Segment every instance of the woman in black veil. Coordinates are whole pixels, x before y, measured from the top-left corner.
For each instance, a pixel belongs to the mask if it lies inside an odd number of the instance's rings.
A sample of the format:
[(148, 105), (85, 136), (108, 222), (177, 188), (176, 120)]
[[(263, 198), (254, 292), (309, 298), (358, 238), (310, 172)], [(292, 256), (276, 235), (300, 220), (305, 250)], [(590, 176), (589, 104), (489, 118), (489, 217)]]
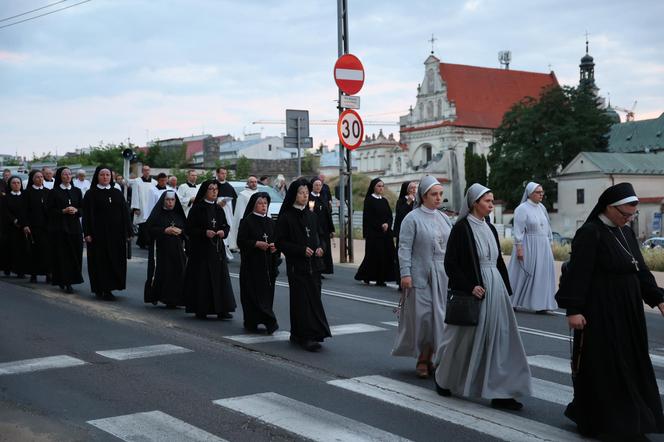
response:
[(90, 189), (86, 193), (83, 200), (83, 231), (87, 249), (88, 261), (88, 273), (92, 292), (99, 298), (106, 300), (116, 300), (111, 290), (124, 290), (126, 286), (127, 258), (127, 241), (132, 237), (132, 227), (126, 202), (121, 192), (115, 188), (110, 167), (98, 165), (93, 176)]
[(182, 206), (175, 192), (171, 190), (162, 193), (146, 222), (146, 228), (149, 234), (147, 278), (144, 288), (144, 302), (155, 304), (161, 302), (171, 309), (184, 305), (184, 275), (186, 266), (185, 241), (184, 231), (186, 224), (186, 217)]
[(47, 202), (49, 196), (50, 190), (43, 186), (44, 178), (41, 170), (32, 170), (29, 175), (28, 182), (23, 197), (25, 201), (25, 207), (26, 215), (25, 219), (24, 232), (28, 239), (29, 250), (28, 265), (30, 275), (30, 282), (37, 282), (37, 275), (46, 275), (46, 281), (50, 283), (50, 269), (49, 254), (51, 250), (49, 246), (49, 238), (47, 228), (48, 221)]
[(323, 242), (325, 252), (322, 259), (324, 265), (320, 277), (324, 279), (323, 274), (333, 274), (333, 261), (331, 247), (331, 239), (335, 231), (330, 208), (331, 207), (326, 195), (323, 194), (323, 181), (318, 177), (314, 177), (309, 184), (309, 209), (316, 215), (321, 238)]
[(2, 199), (2, 253), (0, 253), (0, 265), (6, 277), (15, 272), (18, 278), (23, 278), (28, 268), (28, 240), (23, 229), (25, 221), (25, 204), (24, 193), (21, 179), (17, 176), (11, 176), (8, 182), (8, 188), (5, 195)]
[(308, 208), (308, 180), (298, 179), (289, 186), (277, 220), (276, 231), (276, 247), (286, 255), (286, 263), (289, 286), (290, 300), (291, 342), (301, 345), (306, 351), (318, 351), (321, 347), (320, 342), (331, 335), (321, 298), (321, 283), (320, 272), (323, 268), (324, 242), (320, 236), (316, 217)]
[(411, 182), (410, 181), (402, 183), (397, 201), (395, 207), (395, 212), (393, 228), (394, 236), (396, 240), (395, 251), (395, 269), (397, 282), (399, 286), (399, 290), (401, 290), (400, 277), (400, 267), (398, 258), (399, 242), (399, 236), (402, 223), (407, 214), (413, 210), (418, 184), (417, 182)]

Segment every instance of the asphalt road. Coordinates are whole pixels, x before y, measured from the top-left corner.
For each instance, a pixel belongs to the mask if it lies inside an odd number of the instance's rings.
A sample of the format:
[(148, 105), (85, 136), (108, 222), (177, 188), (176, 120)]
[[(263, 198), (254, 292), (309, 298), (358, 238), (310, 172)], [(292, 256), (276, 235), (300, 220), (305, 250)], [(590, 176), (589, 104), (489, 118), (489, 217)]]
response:
[[(337, 265), (335, 274), (324, 281), (324, 303), (334, 337), (326, 341), (319, 353), (308, 353), (288, 343), (288, 291), (284, 273), (280, 276), (275, 298), (275, 309), (282, 331), (271, 338), (244, 333), (240, 308), (232, 321), (198, 320), (180, 310), (170, 310), (142, 303), (146, 267), (144, 251), (135, 250), (128, 270), (128, 290), (119, 293), (117, 302), (97, 301), (90, 293), (87, 283), (77, 287), (77, 293), (68, 296), (42, 282), (35, 284), (13, 278), (0, 279), (0, 441), (79, 441), (226, 440), (237, 441), (298, 440), (415, 440), (419, 441), (580, 440), (562, 412), (570, 394), (568, 330), (563, 315), (516, 314), (535, 383), (535, 396), (522, 399), (526, 407), (518, 413), (492, 410), (486, 402), (437, 397), (431, 380), (418, 380), (414, 375), (415, 360), (389, 356), (396, 331), (394, 307), (399, 293), (393, 288), (368, 287), (353, 280), (354, 267)], [(647, 313), (650, 347), (659, 384), (664, 386), (664, 317)], [(231, 272), (238, 275), (238, 262), (230, 263)], [(233, 283), (239, 304), (238, 279), (234, 276)]]

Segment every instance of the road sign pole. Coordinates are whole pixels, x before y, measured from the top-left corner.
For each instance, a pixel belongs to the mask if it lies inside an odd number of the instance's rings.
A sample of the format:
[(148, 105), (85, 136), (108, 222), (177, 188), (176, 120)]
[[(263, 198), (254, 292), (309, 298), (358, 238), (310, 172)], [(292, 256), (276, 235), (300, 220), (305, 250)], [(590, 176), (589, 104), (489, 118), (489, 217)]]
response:
[[(346, 153), (339, 139), (339, 190), (340, 195), (339, 218), (339, 223), (340, 263), (353, 262), (353, 240), (352, 215), (353, 211), (352, 202), (352, 198), (351, 153), (349, 149)], [(337, 0), (338, 26), (338, 56), (340, 57), (345, 54), (349, 53), (348, 18), (347, 0)], [(339, 116), (343, 111), (341, 104), (341, 98), (342, 92), (339, 88), (338, 99), (338, 106)]]

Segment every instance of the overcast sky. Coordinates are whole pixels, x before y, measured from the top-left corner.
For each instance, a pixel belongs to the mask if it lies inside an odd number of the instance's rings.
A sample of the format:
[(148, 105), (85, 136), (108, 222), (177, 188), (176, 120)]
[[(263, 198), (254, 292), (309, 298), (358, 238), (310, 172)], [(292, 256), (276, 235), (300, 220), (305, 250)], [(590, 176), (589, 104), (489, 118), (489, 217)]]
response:
[[(148, 139), (177, 137), (205, 133), (234, 135), (262, 131), (263, 135), (278, 135), (285, 130), (281, 125), (251, 124), (257, 120), (283, 120), (285, 109), (309, 109), (311, 120), (336, 119), (336, 87), (331, 73), (337, 54), (336, 0), (93, 0), (70, 9), (0, 30), (0, 153), (64, 152), (100, 143), (120, 143), (130, 137), (132, 142), (143, 146)], [(497, 52), (511, 49), (513, 69), (548, 73), (549, 64), (562, 84), (577, 85), (579, 59), (584, 53), (585, 31), (590, 35), (590, 52), (596, 63), (596, 81), (602, 95), (610, 94), (612, 104), (629, 108), (637, 100), (636, 119), (654, 118), (664, 112), (664, 3), (660, 0), (626, 1), (508, 0), (348, 0), (350, 48), (364, 63), (366, 77), (360, 113), (366, 121), (395, 121), (415, 103), (416, 87), (423, 77), (423, 63), (431, 49), (428, 39), (435, 34), (435, 53), (443, 62), (498, 67)], [(0, 0), (0, 20), (51, 3), (56, 0)], [(336, 143), (335, 126), (311, 126), (314, 142)], [(79, 2), (68, 0), (41, 13)], [(384, 126), (384, 131), (398, 133), (398, 125)], [(367, 126), (367, 132), (378, 132), (379, 126)]]

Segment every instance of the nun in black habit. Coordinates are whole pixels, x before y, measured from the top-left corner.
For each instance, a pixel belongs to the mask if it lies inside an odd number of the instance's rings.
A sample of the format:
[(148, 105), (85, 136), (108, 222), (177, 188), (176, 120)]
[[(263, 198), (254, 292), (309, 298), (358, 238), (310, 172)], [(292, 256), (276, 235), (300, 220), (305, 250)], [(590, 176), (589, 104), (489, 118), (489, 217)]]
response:
[(395, 212), (393, 228), (394, 236), (396, 239), (396, 244), (395, 249), (398, 253), (395, 253), (396, 277), (399, 286), (399, 290), (401, 290), (400, 275), (400, 268), (398, 256), (399, 244), (399, 236), (402, 222), (406, 216), (413, 210), (418, 184), (417, 182), (409, 182), (411, 181), (402, 183), (397, 201), (395, 207)]
[(50, 191), (47, 203), (48, 217), (48, 229), (51, 248), (48, 252), (51, 262), (52, 284), (57, 285), (68, 294), (73, 292), (72, 284), (83, 284), (82, 269), (82, 261), (83, 243), (80, 219), (83, 199), (81, 190), (72, 185), (72, 174), (70, 169), (66, 167), (57, 168), (54, 180), (54, 188)]
[(229, 226), (223, 209), (217, 204), (218, 186), (216, 180), (206, 180), (200, 187), (187, 219), (185, 231), (189, 241), (188, 260), (186, 268), (184, 285), (186, 313), (195, 313), (197, 318), (204, 319), (209, 314), (216, 314), (219, 319), (232, 319), (231, 312), (235, 311), (236, 304), (228, 270), (224, 239), (228, 236)]
[(311, 180), (309, 187), (309, 209), (316, 215), (319, 229), (320, 236), (324, 244), (324, 248), (325, 252), (323, 256), (323, 262), (324, 266), (320, 274), (333, 274), (333, 263), (331, 247), (331, 238), (335, 231), (328, 198), (323, 193), (323, 182), (320, 178), (316, 177)]
[(126, 202), (121, 192), (115, 188), (110, 168), (105, 166), (98, 166), (93, 176), (90, 189), (86, 193), (83, 200), (83, 225), (84, 239), (86, 243), (88, 260), (88, 273), (92, 292), (99, 298), (106, 300), (115, 300), (112, 290), (124, 290), (126, 285), (127, 259), (127, 241), (132, 237), (132, 227)]
[(572, 243), (571, 257), (562, 277), (556, 299), (559, 306), (567, 309), (568, 324), (574, 331), (574, 342), (572, 359), (573, 400), (567, 407), (564, 414), (576, 423), (580, 433), (589, 436), (609, 436), (621, 440), (640, 440), (644, 433), (664, 433), (664, 418), (660, 396), (649, 354), (647, 332), (643, 302), (659, 310), (664, 316), (664, 291), (658, 287), (652, 274), (644, 262), (636, 236), (628, 224), (636, 215), (638, 199), (630, 183), (620, 183), (605, 190), (583, 226), (577, 231)]
[(187, 259), (185, 252), (185, 234), (186, 218), (183, 208), (174, 190), (168, 190), (162, 193), (146, 222), (146, 228), (149, 235), (147, 277), (144, 289), (144, 302), (156, 305), (161, 302), (171, 309), (184, 305), (184, 276)]
[(0, 254), (0, 264), (5, 276), (15, 273), (19, 278), (23, 278), (28, 268), (28, 239), (23, 230), (26, 217), (25, 208), (26, 203), (21, 179), (17, 176), (11, 176), (8, 182), (8, 188), (6, 194), (2, 199), (2, 251)]
[(265, 325), (267, 334), (271, 334), (279, 328), (273, 309), (273, 304), (276, 278), (278, 273), (278, 259), (280, 255), (275, 245), (274, 232), (275, 228), (274, 221), (267, 215), (270, 202), (269, 194), (265, 192), (257, 192), (251, 196), (239, 226), (237, 241), (241, 253), (240, 280), (241, 301), (244, 319), (244, 328), (252, 332), (256, 332), (258, 324)]
[(320, 342), (331, 335), (321, 298), (321, 285), (320, 272), (323, 267), (324, 243), (319, 233), (316, 216), (308, 208), (308, 181), (299, 178), (289, 186), (276, 223), (276, 247), (285, 254), (290, 296), (290, 319), (291, 323), (290, 336), (291, 342), (301, 345), (306, 351), (318, 351), (321, 347)]
[(28, 263), (28, 273), (30, 273), (30, 282), (37, 282), (37, 275), (45, 275), (48, 283), (50, 279), (50, 268), (49, 255), (51, 252), (47, 228), (48, 220), (47, 201), (50, 190), (43, 186), (44, 178), (42, 172), (38, 170), (34, 170), (30, 172), (26, 189), (24, 193), (26, 217), (25, 218), (24, 232), (28, 239), (29, 250)]
[(363, 215), (363, 236), (365, 240), (365, 256), (355, 276), (355, 280), (361, 280), (368, 284), (371, 281), (376, 281), (376, 286), (386, 286), (385, 281), (396, 281), (395, 256), (395, 248), (393, 239), (392, 222), (392, 212), (388, 202), (383, 196), (384, 184), (380, 178), (376, 178), (371, 181), (364, 200)]

